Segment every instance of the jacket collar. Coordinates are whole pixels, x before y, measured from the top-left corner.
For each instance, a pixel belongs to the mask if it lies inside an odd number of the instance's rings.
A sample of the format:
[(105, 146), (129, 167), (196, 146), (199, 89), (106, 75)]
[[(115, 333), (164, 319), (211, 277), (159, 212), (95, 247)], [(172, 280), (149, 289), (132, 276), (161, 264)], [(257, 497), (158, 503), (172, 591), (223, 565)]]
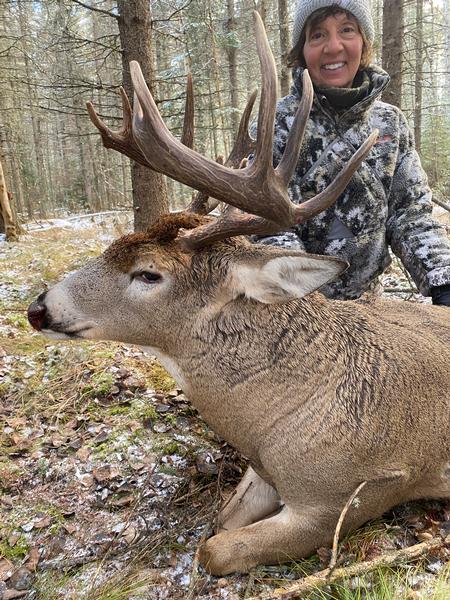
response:
[[(370, 91), (366, 97), (347, 110), (344, 114), (354, 117), (367, 111), (380, 96), (389, 83), (391, 77), (382, 69), (375, 65), (371, 65), (366, 69), (370, 82)], [(293, 95), (299, 98), (302, 96), (302, 77), (304, 69), (300, 67), (293, 69), (293, 83), (291, 91)], [(318, 107), (322, 109), (321, 103), (316, 92), (314, 93), (314, 104)]]

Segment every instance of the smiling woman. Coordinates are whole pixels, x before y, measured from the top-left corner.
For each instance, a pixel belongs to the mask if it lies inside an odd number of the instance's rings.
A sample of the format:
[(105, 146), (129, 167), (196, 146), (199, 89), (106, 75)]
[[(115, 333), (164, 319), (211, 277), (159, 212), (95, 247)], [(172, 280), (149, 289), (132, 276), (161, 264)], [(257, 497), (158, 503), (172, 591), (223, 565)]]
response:
[(432, 297), (433, 303), (450, 305), (450, 244), (443, 227), (432, 219), (432, 194), (414, 146), (413, 136), (401, 111), (396, 107), (380, 101), (381, 94), (389, 84), (389, 75), (371, 62), (375, 32), (368, 0), (298, 0), (293, 29), (293, 46), (287, 61), (293, 69), (293, 92), (278, 102), (275, 125), (274, 164), (278, 164), (283, 155), (295, 112), (303, 95), (303, 71), (308, 68), (314, 87), (314, 97), (299, 162), (290, 183), (290, 198), (300, 204), (324, 190), (357, 146), (375, 129), (379, 130), (378, 140), (334, 205), (316, 217), (280, 235), (258, 239), (263, 243), (305, 250), (312, 253), (333, 255), (345, 260), (351, 265), (339, 278), (320, 289), (326, 296), (341, 300), (356, 299), (366, 292), (380, 291), (379, 278), (391, 261), (389, 247), (401, 260), (422, 294)]
[(326, 87), (351, 87), (354, 79), (360, 67), (363, 45), (363, 39), (356, 19), (350, 15), (341, 12), (337, 14), (329, 16), (315, 25), (311, 23), (306, 30), (306, 41), (303, 48), (303, 55), (311, 77), (316, 85)]

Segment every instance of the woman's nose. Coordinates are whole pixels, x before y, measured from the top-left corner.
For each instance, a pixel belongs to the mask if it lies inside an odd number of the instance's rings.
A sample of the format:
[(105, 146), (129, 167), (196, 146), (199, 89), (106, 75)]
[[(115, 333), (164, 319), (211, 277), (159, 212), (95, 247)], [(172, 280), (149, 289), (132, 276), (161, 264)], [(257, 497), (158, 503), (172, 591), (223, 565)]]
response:
[(334, 53), (334, 54), (342, 50), (343, 46), (341, 38), (336, 34), (332, 34), (327, 38), (327, 42), (325, 46), (325, 52), (329, 53), (330, 54)]

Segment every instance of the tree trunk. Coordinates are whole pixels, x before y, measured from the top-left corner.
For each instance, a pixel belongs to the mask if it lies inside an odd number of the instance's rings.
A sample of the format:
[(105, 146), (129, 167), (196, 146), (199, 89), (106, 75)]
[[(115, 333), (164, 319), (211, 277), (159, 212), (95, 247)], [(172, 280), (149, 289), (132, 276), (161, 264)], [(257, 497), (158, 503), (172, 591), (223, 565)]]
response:
[(285, 96), (289, 94), (290, 82), (290, 76), (289, 69), (287, 66), (287, 58), (289, 51), (290, 42), (288, 17), (287, 0), (278, 0), (278, 16), (280, 31), (280, 40), (281, 62), (280, 85), (281, 96)]
[(423, 69), (423, 0), (416, 0), (416, 38), (415, 61), (415, 85), (414, 114), (414, 132), (415, 144), (417, 152), (420, 152), (421, 146), (422, 112)]
[(6, 185), (2, 164), (0, 160), (0, 211), (6, 236), (6, 241), (16, 241), (18, 238), (17, 225), (15, 221)]
[[(154, 76), (150, 3), (146, 0), (118, 0), (118, 9), (119, 13), (118, 22), (122, 51), (123, 86), (129, 98), (133, 99), (133, 94), (129, 64), (130, 60), (136, 60), (140, 63), (144, 77), (152, 94), (154, 90)], [(162, 214), (169, 211), (167, 192), (164, 178), (162, 175), (132, 161), (131, 170), (133, 194), (134, 226), (135, 231), (143, 231)]]
[(227, 42), (226, 46), (228, 62), (228, 68), (230, 84), (230, 94), (232, 113), (231, 117), (233, 131), (232, 136), (237, 135), (239, 124), (239, 109), (238, 86), (237, 61), (236, 27), (235, 14), (235, 8), (234, 4), (235, 0), (227, 0), (227, 21), (226, 26), (227, 38)]
[(389, 86), (383, 94), (383, 101), (396, 105), (401, 109), (402, 83), (402, 60), (404, 31), (403, 16), (403, 0), (384, 0), (383, 5), (383, 29), (382, 52), (382, 67), (388, 72), (391, 77), (391, 81)]
[[(208, 0), (207, 10), (208, 12), (208, 23), (212, 54), (212, 60), (211, 62), (213, 70), (213, 76), (216, 94), (215, 96), (216, 106), (212, 106), (211, 111), (218, 109), (223, 139), (224, 154), (228, 156), (228, 142), (226, 134), (226, 125), (224, 115), (224, 108), (222, 100), (221, 85), (221, 77), (219, 71), (220, 61), (216, 41), (216, 37), (212, 11), (211, 0)], [(213, 96), (210, 96), (210, 102), (214, 102)]]
[(444, 96), (448, 103), (450, 103), (450, 54), (449, 50), (450, 44), (450, 15), (449, 0), (444, 0), (443, 6), (444, 26), (443, 30), (444, 32), (444, 48), (447, 50), (444, 52), (445, 62), (445, 77)]
[(45, 162), (43, 157), (41, 141), (41, 125), (40, 118), (34, 106), (36, 103), (36, 89), (32, 82), (32, 76), (29, 55), (33, 53), (29, 51), (27, 43), (28, 33), (27, 16), (25, 13), (24, 1), (22, 0), (18, 3), (19, 13), (19, 21), (21, 37), (21, 41), (25, 71), (30, 113), (33, 135), (35, 159), (35, 163), (37, 172), (37, 180), (35, 186), (35, 193), (41, 219), (47, 217), (48, 199), (48, 192), (47, 177), (45, 171)]

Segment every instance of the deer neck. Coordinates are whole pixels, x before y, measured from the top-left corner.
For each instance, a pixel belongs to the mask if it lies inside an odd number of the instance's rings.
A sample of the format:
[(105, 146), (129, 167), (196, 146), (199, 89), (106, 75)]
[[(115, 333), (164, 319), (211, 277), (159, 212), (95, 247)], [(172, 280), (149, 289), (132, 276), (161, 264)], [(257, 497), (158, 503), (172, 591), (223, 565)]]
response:
[[(278, 412), (271, 404), (275, 402), (289, 409), (288, 404), (293, 402), (291, 389), (283, 398), (283, 384), (286, 374), (282, 372), (278, 359), (278, 353), (290, 355), (293, 370), (304, 360), (313, 360), (316, 346), (320, 330), (319, 321), (325, 318), (329, 323), (328, 306), (329, 302), (317, 295), (307, 301), (300, 300), (278, 305), (266, 305), (243, 299), (217, 306), (208, 305), (188, 327), (183, 327), (183, 333), (177, 343), (166, 349), (146, 348), (148, 352), (154, 354), (167, 371), (171, 374), (207, 423), (221, 436), (249, 457), (257, 455), (257, 448), (265, 432), (259, 428), (271, 421), (266, 410)], [(252, 435), (242, 436), (242, 429), (252, 430)], [(266, 398), (262, 399), (259, 389), (264, 391)], [(296, 396), (295, 401), (297, 405), (302, 402)]]

